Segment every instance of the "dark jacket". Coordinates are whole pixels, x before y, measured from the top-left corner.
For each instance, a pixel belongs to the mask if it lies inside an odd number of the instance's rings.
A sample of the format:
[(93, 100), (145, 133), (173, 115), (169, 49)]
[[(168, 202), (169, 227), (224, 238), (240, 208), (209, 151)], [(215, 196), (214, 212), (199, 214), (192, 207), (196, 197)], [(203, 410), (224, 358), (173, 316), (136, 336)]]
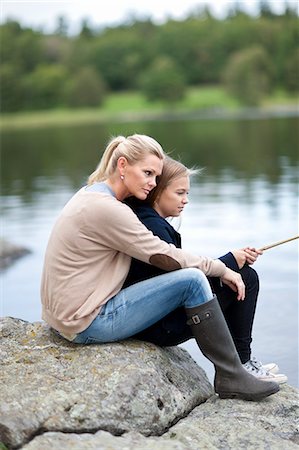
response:
[[(129, 202), (128, 203), (143, 224), (157, 236), (168, 243), (175, 245), (177, 248), (181, 248), (181, 236), (172, 226), (168, 221), (163, 218), (150, 206), (141, 202)], [(127, 287), (137, 282), (165, 273), (166, 272), (154, 266), (132, 258), (131, 266), (123, 287)], [(234, 270), (238, 270), (238, 265), (233, 255), (230, 252), (219, 258), (223, 262), (229, 267)]]

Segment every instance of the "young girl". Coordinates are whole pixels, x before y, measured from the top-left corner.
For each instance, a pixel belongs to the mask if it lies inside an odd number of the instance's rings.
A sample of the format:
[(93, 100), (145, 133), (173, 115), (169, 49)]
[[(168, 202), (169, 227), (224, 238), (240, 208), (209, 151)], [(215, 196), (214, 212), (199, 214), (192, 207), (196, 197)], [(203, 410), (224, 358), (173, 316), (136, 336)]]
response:
[[(88, 185), (80, 189), (64, 207), (52, 231), (46, 251), (41, 287), (42, 317), (63, 337), (77, 344), (102, 343), (122, 340), (137, 334), (154, 324), (171, 312), (180, 307), (184, 308), (193, 333), (203, 354), (213, 362), (216, 370), (214, 383), (216, 392), (223, 398), (239, 398), (247, 400), (259, 400), (279, 391), (278, 383), (261, 381), (249, 374), (242, 366), (219, 305), (213, 294), (206, 276), (220, 277), (222, 283), (232, 286), (236, 290), (238, 300), (244, 300), (245, 288), (241, 276), (219, 260), (187, 253), (153, 235), (140, 221), (131, 208), (122, 202), (131, 195), (143, 201), (156, 185), (156, 178), (161, 175), (165, 155), (159, 143), (149, 136), (134, 135), (128, 137), (118, 136), (110, 141), (95, 172), (89, 178)], [(132, 258), (151, 264), (168, 273), (136, 283), (126, 288), (122, 288), (130, 267)]]
[[(250, 247), (232, 251), (219, 258), (229, 267), (235, 271), (240, 273), (245, 284), (245, 299), (237, 300), (235, 291), (228, 286), (221, 283), (219, 277), (208, 277), (214, 293), (216, 294), (232, 336), (241, 361), (245, 369), (259, 379), (275, 381), (282, 384), (288, 380), (284, 374), (277, 374), (278, 366), (272, 363), (264, 366), (251, 355), (252, 330), (259, 288), (259, 280), (256, 272), (249, 265), (253, 264), (262, 252)], [(188, 202), (188, 195), (190, 188), (190, 175), (197, 171), (187, 169), (183, 164), (167, 156), (164, 161), (162, 174), (159, 178), (159, 182), (157, 186), (149, 195), (146, 201), (138, 201), (132, 198), (127, 201), (138, 217), (155, 235), (179, 248), (181, 247), (181, 236), (165, 218), (170, 217), (179, 217)], [(175, 345), (184, 342), (192, 337), (190, 328), (186, 323), (186, 315), (181, 308), (173, 311), (160, 321), (137, 335), (137, 338), (150, 341), (158, 345)], [(124, 287), (163, 273), (161, 269), (134, 259), (133, 258), (128, 276), (125, 282)]]

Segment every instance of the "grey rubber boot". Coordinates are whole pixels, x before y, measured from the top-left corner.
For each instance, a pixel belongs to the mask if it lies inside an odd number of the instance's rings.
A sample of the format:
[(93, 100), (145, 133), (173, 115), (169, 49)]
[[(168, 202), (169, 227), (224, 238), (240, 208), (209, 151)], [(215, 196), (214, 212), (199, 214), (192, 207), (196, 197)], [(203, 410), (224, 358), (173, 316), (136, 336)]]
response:
[(257, 380), (257, 378), (250, 374), (243, 368), (232, 338), (216, 296), (212, 300), (194, 308), (186, 308), (187, 323), (190, 327), (199, 347), (204, 355), (215, 365), (215, 372), (214, 387), (220, 398), (235, 398), (254, 401), (260, 400), (279, 391), (279, 385), (274, 382)]

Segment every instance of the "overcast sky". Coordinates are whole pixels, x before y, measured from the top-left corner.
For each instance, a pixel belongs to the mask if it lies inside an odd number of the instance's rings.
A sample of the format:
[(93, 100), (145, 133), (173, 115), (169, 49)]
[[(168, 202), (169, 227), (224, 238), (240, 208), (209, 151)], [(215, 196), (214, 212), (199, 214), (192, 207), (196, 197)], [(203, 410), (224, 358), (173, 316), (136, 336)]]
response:
[[(69, 23), (71, 32), (76, 33), (79, 29), (82, 19), (88, 19), (92, 27), (101, 26), (120, 23), (128, 17), (133, 14), (138, 17), (150, 17), (159, 24), (169, 17), (177, 19), (182, 19), (193, 9), (198, 5), (208, 4), (213, 14), (219, 17), (224, 16), (229, 7), (235, 4), (235, 0), (145, 0), (74, 0), (70, 1), (60, 0), (0, 0), (0, 20), (2, 23), (8, 19), (16, 19), (23, 25), (35, 28), (41, 28), (47, 32), (54, 31), (59, 16), (63, 16), (67, 18)], [(246, 7), (246, 11), (254, 14), (257, 10), (258, 0), (244, 0), (238, 2)], [(285, 0), (271, 0), (267, 2), (270, 3), (273, 10), (278, 13), (284, 10)], [(287, 0), (287, 3), (293, 7), (299, 7), (299, 0)]]

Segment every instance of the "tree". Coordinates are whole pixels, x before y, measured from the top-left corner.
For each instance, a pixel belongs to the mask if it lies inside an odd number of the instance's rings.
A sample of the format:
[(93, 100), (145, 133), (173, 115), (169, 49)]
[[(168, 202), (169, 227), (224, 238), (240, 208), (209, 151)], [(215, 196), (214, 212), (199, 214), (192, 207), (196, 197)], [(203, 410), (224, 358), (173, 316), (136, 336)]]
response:
[(259, 4), (259, 8), (260, 16), (263, 17), (272, 19), (276, 15), (272, 12), (271, 5), (267, 0), (260, 0)]
[(56, 27), (55, 34), (61, 36), (67, 36), (68, 32), (69, 24), (67, 19), (63, 16), (59, 16), (57, 19), (57, 23)]
[(272, 68), (271, 61), (265, 50), (261, 47), (252, 47), (236, 53), (230, 58), (224, 72), (224, 82), (230, 92), (242, 102), (248, 105), (258, 105), (265, 95), (270, 91), (273, 73)]
[(168, 102), (175, 102), (182, 99), (185, 94), (186, 85), (183, 76), (181, 72), (172, 59), (167, 57), (161, 57), (154, 62), (151, 68), (142, 75), (140, 79), (140, 86), (142, 91), (149, 100), (164, 100)]
[(56, 64), (54, 65), (44, 64), (38, 66), (34, 71), (26, 76), (24, 80), (25, 103), (28, 109), (39, 109), (37, 108), (48, 109), (57, 106), (63, 103), (63, 97), (64, 89), (68, 80), (68, 74), (66, 69), (64, 66)]
[(87, 18), (84, 18), (81, 22), (81, 30), (79, 34), (80, 38), (84, 38), (88, 39), (93, 37), (94, 35), (94, 33)]
[(91, 67), (84, 67), (77, 72), (71, 81), (66, 95), (68, 105), (75, 107), (88, 106), (99, 106), (103, 102), (106, 92), (105, 85), (102, 79), (95, 69)]
[(11, 64), (6, 63), (1, 65), (0, 70), (0, 82), (1, 104), (1, 112), (12, 112), (20, 110), (22, 107), (22, 91), (21, 86), (19, 82), (19, 68)]
[(91, 46), (90, 61), (99, 73), (101, 73), (108, 86), (113, 90), (117, 90), (130, 89), (136, 87), (136, 80), (138, 75), (147, 62), (147, 57), (148, 41), (142, 39), (139, 33), (133, 28), (120, 28), (118, 29), (112, 29), (108, 30), (94, 40)]
[(299, 91), (299, 47), (291, 56), (287, 61), (286, 65), (285, 76), (285, 83), (287, 88), (290, 92), (294, 92)]

